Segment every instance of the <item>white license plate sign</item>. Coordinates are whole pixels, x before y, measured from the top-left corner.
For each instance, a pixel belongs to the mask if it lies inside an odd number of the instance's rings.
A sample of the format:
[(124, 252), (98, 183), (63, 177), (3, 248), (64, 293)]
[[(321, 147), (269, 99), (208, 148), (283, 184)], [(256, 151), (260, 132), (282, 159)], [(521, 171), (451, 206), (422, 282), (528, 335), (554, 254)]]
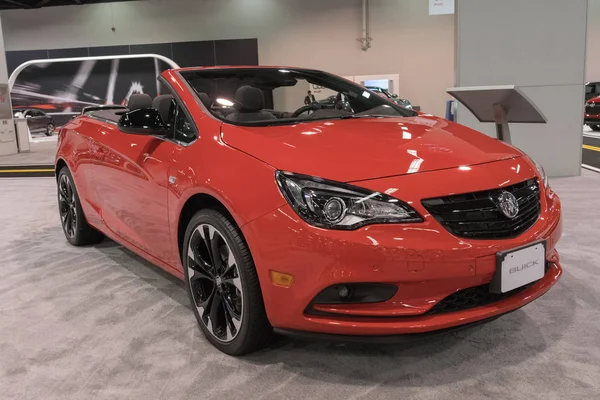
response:
[(538, 242), (522, 247), (497, 253), (497, 266), (495, 275), (490, 286), (491, 291), (497, 293), (505, 293), (540, 279), (545, 275), (545, 252), (546, 242)]

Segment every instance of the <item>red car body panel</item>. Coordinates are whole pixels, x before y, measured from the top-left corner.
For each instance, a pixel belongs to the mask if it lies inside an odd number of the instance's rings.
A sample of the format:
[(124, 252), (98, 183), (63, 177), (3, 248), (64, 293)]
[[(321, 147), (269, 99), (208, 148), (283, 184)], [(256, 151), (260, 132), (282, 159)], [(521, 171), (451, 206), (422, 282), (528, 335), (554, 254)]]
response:
[[(265, 127), (259, 130), (252, 128), (229, 125), (223, 126), (223, 139), (226, 144), (250, 154), (282, 170), (323, 177), (342, 182), (357, 181), (386, 176), (400, 175), (413, 172), (437, 170), (463, 165), (480, 164), (520, 156), (520, 152), (492, 138), (451, 122), (434, 117), (419, 116), (411, 118), (361, 119), (356, 120), (322, 121), (286, 126)], [(372, 136), (365, 150), (365, 132)]]
[[(186, 106), (200, 134), (197, 140), (188, 146), (150, 136), (125, 134), (115, 126), (83, 115), (65, 125), (59, 139), (57, 164), (64, 162), (71, 170), (88, 222), (114, 240), (182, 279), (180, 218), (185, 205), (193, 196), (211, 196), (226, 208), (242, 231), (255, 262), (269, 322), (276, 328), (350, 335), (388, 335), (436, 330), (492, 317), (519, 308), (545, 293), (561, 276), (561, 268), (555, 247), (562, 232), (560, 199), (550, 189), (545, 190), (534, 164), (517, 149), (465, 127), (434, 117), (422, 115), (411, 118), (320, 121), (273, 127), (246, 127), (231, 125), (212, 117), (195, 97), (177, 71), (166, 71), (163, 76)], [(370, 225), (351, 231), (328, 230), (312, 226), (300, 219), (279, 191), (274, 177), (277, 169), (346, 182), (396, 197), (411, 205), (424, 219), (423, 223)], [(541, 187), (541, 216), (531, 228), (516, 238), (499, 240), (470, 240), (453, 236), (433, 218), (421, 204), (422, 199), (503, 187), (537, 177)], [(458, 290), (490, 282), (496, 268), (495, 253), (542, 239), (547, 241), (547, 274), (523, 292), (489, 305), (447, 314), (423, 315), (440, 300)], [(393, 283), (400, 288), (392, 299), (382, 303), (317, 306), (328, 316), (307, 315), (304, 310), (322, 289), (341, 282)], [(271, 283), (270, 270), (294, 275), (294, 282), (288, 289)], [(365, 139), (365, 132), (373, 136)]]
[[(559, 198), (551, 191), (542, 201), (542, 214), (537, 223), (520, 237), (503, 240), (470, 240), (451, 236), (437, 221), (428, 217), (428, 213), (420, 203), (420, 199), (439, 196), (444, 193), (480, 191), (491, 181), (504, 182), (508, 185), (536, 175), (526, 159), (520, 158), (477, 166), (464, 172), (453, 169), (361, 182), (361, 186), (383, 192), (390, 189), (399, 189), (394, 194), (413, 206), (427, 220), (420, 224), (388, 225), (371, 225), (355, 231), (329, 231), (310, 226), (298, 218), (288, 204), (242, 228), (256, 262), (263, 267), (258, 271), (262, 282), (269, 282), (268, 271), (275, 270), (294, 275), (294, 285), (289, 289), (270, 286), (263, 293), (271, 322), (296, 330), (371, 335), (390, 335), (396, 333), (412, 333), (444, 328), (465, 323), (464, 317), (469, 315), (476, 319), (488, 318), (527, 303), (545, 292), (559, 278), (561, 269), (555, 248), (562, 231)], [(514, 296), (499, 304), (463, 313), (417, 317), (433, 307), (438, 301), (459, 290), (484, 284), (490, 282), (496, 268), (496, 252), (521, 246), (540, 239), (547, 239), (547, 257), (554, 265), (552, 271), (523, 296)], [(399, 287), (397, 294), (385, 303), (319, 306), (317, 310), (343, 315), (381, 317), (379, 321), (367, 324), (359, 318), (345, 317), (342, 324), (340, 319), (305, 315), (304, 319), (296, 318), (319, 292), (331, 285), (340, 282), (358, 282), (393, 283)], [(282, 299), (287, 299), (285, 306), (281, 306)]]

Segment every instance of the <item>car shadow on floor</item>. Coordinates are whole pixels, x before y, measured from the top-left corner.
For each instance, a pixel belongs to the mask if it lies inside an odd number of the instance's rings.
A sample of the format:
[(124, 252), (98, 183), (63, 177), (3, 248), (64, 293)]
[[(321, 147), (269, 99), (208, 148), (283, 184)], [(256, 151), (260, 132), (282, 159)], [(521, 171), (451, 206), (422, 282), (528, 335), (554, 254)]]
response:
[(185, 288), (184, 282), (178, 278), (170, 274), (161, 268), (144, 259), (121, 245), (109, 239), (105, 239), (100, 243), (92, 246), (125, 269), (139, 277), (143, 281), (155, 287), (160, 291), (178, 303), (192, 310)]
[[(480, 377), (505, 368), (528, 362), (538, 354), (549, 350), (554, 342), (560, 339), (573, 320), (576, 306), (572, 292), (563, 285), (557, 285), (541, 300), (491, 322), (425, 340), (396, 344), (370, 344), (313, 342), (276, 336), (267, 348), (259, 352), (240, 358), (244, 362), (256, 366), (281, 365), (287, 372), (316, 381), (349, 385), (366, 390), (374, 386), (391, 386), (420, 387), (445, 384)], [(194, 318), (183, 282), (112, 241), (106, 240), (94, 247), (125, 268), (190, 310), (190, 318)]]

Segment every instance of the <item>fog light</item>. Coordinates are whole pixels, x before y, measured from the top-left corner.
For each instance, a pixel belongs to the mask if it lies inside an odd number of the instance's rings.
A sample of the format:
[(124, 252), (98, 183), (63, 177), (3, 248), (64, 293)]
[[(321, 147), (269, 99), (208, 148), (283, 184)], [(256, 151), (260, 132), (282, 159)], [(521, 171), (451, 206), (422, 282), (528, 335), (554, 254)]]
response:
[(346, 300), (350, 298), (351, 293), (350, 288), (344, 285), (341, 285), (338, 290), (338, 294), (341, 300)]
[(313, 304), (348, 304), (369, 303), (384, 302), (390, 299), (396, 294), (398, 287), (392, 284), (372, 283), (340, 283), (328, 287), (322, 290), (312, 301)]
[(270, 275), (272, 280), (272, 283), (276, 286), (284, 287), (287, 288), (291, 287), (292, 284), (294, 279), (292, 275), (287, 274), (275, 271), (270, 271)]

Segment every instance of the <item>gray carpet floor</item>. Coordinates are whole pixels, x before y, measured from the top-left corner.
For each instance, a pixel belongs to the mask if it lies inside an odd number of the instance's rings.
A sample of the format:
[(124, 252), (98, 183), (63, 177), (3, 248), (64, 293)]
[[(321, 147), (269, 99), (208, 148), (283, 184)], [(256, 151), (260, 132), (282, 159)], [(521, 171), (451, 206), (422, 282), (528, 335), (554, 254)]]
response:
[(320, 399), (600, 399), (600, 214), (598, 210), (600, 195), (600, 174), (585, 171), (582, 177), (552, 180), (552, 185), (564, 201), (564, 235), (559, 245), (565, 272), (559, 284), (540, 300), (491, 323), (426, 342), (400, 345), (351, 345), (307, 342), (279, 339), (264, 351), (242, 358), (231, 358), (210, 347), (198, 330), (182, 283), (109, 240), (95, 247), (75, 248), (66, 244), (57, 216), (54, 181), (51, 177), (0, 181), (0, 399)]

